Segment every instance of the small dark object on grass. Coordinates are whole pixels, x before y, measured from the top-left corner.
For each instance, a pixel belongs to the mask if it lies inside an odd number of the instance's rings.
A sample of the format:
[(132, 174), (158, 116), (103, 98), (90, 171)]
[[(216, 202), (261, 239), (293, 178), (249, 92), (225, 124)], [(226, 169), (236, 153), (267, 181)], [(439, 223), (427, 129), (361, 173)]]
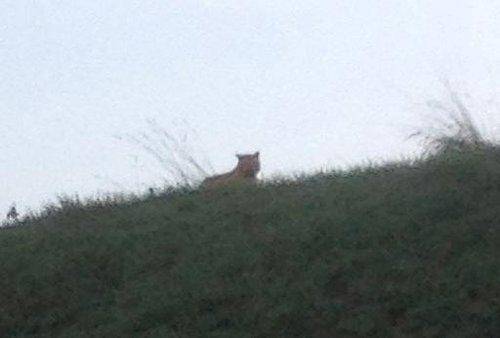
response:
[(18, 219), (19, 213), (18, 213), (15, 205), (13, 205), (10, 209), (8, 213), (7, 214), (7, 220), (14, 220), (14, 221)]

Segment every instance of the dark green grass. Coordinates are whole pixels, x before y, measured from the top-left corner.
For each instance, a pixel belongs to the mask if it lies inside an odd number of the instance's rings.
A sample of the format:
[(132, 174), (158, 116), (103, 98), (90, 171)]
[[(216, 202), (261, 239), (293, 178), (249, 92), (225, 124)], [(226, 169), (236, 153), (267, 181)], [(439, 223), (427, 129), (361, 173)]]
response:
[(367, 337), (500, 337), (500, 149), (494, 145), (471, 149), (443, 151), (426, 159), (324, 173), (290, 180), (285, 179), (256, 186), (233, 186), (209, 192), (181, 189), (143, 197), (84, 202), (63, 199), (59, 207), (51, 207), (11, 228), (0, 230), (0, 337)]

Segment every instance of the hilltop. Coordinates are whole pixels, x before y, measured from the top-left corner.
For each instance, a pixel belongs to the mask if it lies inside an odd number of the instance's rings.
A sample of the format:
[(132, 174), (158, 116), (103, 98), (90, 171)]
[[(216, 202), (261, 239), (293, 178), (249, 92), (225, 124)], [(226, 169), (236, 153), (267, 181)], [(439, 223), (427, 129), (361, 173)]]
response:
[(18, 226), (0, 230), (0, 336), (9, 337), (311, 337), (498, 337), (500, 328), (500, 148), (494, 144), (464, 149), (450, 149), (416, 160), (361, 167), (251, 185), (224, 187), (207, 193), (187, 188), (169, 189), (145, 196), (84, 201), (67, 199), (21, 221)]

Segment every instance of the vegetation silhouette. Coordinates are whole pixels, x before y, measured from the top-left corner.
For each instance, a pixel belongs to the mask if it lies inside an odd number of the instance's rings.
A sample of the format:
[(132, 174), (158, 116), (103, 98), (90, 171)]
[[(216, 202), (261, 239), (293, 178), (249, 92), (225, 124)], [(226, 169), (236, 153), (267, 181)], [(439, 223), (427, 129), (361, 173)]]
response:
[(84, 201), (62, 197), (58, 203), (18, 220), (19, 225), (0, 231), (0, 337), (85, 337), (89, 336), (206, 337), (496, 337), (500, 329), (500, 145), (482, 138), (469, 115), (463, 115), (460, 101), (452, 100), (461, 115), (438, 137), (423, 133), (417, 134), (431, 149), (420, 158), (268, 181), (258, 185), (224, 185), (205, 195), (189, 184), (139, 196), (113, 196)]

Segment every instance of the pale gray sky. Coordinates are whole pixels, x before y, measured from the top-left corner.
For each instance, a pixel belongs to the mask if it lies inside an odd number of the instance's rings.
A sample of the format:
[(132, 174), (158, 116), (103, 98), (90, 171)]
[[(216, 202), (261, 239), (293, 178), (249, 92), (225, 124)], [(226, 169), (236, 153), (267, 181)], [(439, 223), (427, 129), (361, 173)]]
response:
[[(15, 200), (21, 209), (36, 208), (59, 193), (87, 195), (98, 192), (143, 188), (158, 183), (161, 171), (138, 150), (113, 138), (127, 133), (136, 134), (147, 130), (145, 119), (153, 118), (166, 129), (176, 128), (174, 122), (184, 119), (199, 135), (199, 143), (218, 171), (229, 170), (235, 161), (234, 153), (261, 150), (264, 176), (356, 163), (368, 159), (388, 159), (411, 153), (417, 148), (404, 138), (420, 123), (419, 112), (411, 108), (412, 103), (441, 95), (438, 78), (446, 76), (480, 100), (491, 98), (500, 88), (500, 2), (489, 0), (432, 0), (404, 1), (388, 0), (344, 1), (242, 0), (235, 1), (95, 0), (0, 0), (0, 213)], [(499, 131), (499, 112), (482, 110), (479, 119), (494, 133)]]

